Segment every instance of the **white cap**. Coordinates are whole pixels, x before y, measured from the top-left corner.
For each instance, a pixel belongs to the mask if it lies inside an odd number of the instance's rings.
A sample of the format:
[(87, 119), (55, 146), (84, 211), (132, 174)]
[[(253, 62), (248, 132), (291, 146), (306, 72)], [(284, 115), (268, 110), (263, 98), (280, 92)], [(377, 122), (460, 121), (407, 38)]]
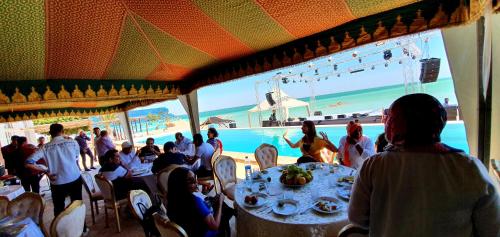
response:
[(132, 147), (132, 144), (130, 142), (126, 141), (122, 143), (121, 146), (123, 148), (128, 148)]

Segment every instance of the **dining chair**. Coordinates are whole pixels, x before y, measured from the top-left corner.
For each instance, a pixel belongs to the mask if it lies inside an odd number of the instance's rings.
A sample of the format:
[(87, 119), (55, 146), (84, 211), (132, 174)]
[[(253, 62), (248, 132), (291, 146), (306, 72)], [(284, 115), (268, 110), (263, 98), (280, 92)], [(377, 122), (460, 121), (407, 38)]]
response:
[(234, 201), (235, 186), (237, 182), (236, 169), (236, 162), (232, 157), (228, 156), (221, 155), (214, 165), (214, 172), (220, 184), (221, 190), (229, 199)]
[(67, 237), (82, 236), (84, 225), (86, 213), (86, 209), (85, 205), (82, 200), (75, 200), (62, 212), (51, 222), (50, 229), (51, 237)]
[(8, 215), (7, 214), (9, 199), (5, 197), (1, 196), (0, 197), (0, 219), (1, 219)]
[(45, 205), (43, 198), (39, 194), (31, 192), (25, 192), (17, 197), (13, 200), (8, 203), (7, 210), (7, 215), (13, 217), (25, 218), (28, 217), (32, 219), (40, 228), (45, 235), (46, 233), (43, 222), (43, 216)]
[(153, 214), (155, 224), (162, 237), (186, 237), (188, 236), (184, 229), (178, 225), (173, 222), (169, 221), (168, 218), (165, 217), (157, 213)]
[(269, 144), (263, 143), (265, 144), (260, 145), (255, 151), (254, 155), (257, 162), (261, 171), (266, 169), (269, 168), (277, 166), (278, 152), (277, 148), (274, 146)]
[(369, 232), (369, 230), (358, 225), (352, 224), (348, 224), (341, 229), (338, 234), (338, 237), (347, 237), (353, 235), (360, 236), (368, 236)]
[(117, 225), (117, 229), (120, 234), (121, 229), (119, 213), (119, 209), (123, 206), (127, 205), (128, 201), (127, 199), (116, 200), (116, 198), (114, 190), (113, 183), (100, 174), (96, 174), (95, 179), (97, 184), (100, 189), (104, 199), (105, 209), (104, 207), (105, 215), (105, 219), (106, 227), (109, 227), (108, 216), (107, 209), (111, 209), (114, 210)]
[[(143, 220), (143, 215), (142, 213), (152, 206), (152, 202), (149, 196), (145, 191), (141, 190), (132, 190), (129, 192), (128, 199), (128, 204), (134, 216), (141, 221)], [(141, 203), (142, 205), (138, 204)], [(142, 210), (140, 209), (143, 208)]]
[[(95, 224), (95, 213), (99, 215), (98, 201), (104, 199), (99, 189), (95, 183), (93, 176), (88, 172), (82, 172), (81, 176), (83, 181), (83, 185), (88, 195), (90, 204), (92, 219), (92, 223)], [(94, 210), (95, 208), (95, 212), (94, 214)]]
[(183, 165), (179, 165), (173, 164), (165, 168), (160, 171), (157, 175), (157, 182), (160, 192), (164, 197), (164, 199), (166, 199), (168, 190), (168, 178), (170, 174), (174, 169), (179, 167), (183, 167)]

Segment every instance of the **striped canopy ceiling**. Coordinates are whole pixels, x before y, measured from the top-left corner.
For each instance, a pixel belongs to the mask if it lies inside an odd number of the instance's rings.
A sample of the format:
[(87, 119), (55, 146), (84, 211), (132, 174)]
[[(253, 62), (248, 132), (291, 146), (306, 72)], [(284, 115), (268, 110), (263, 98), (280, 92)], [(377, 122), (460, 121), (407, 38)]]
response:
[(476, 19), (481, 13), (480, 2), (464, 0), (433, 1), (401, 0), (317, 0), (313, 1), (239, 0), (10, 0), (0, 1), (0, 122), (53, 116), (76, 115), (89, 115), (126, 110), (138, 106), (169, 99), (203, 86), (282, 67), (375, 41), (445, 26), (461, 24)]

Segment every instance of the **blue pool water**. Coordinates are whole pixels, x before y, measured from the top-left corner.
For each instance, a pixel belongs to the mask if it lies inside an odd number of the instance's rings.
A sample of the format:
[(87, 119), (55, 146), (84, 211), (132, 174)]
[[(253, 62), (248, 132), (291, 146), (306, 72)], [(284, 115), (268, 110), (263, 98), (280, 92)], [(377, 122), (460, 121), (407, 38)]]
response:
[[(263, 128), (241, 129), (219, 129), (219, 138), (223, 143), (224, 150), (228, 151), (249, 153), (253, 153), (257, 147), (263, 143), (271, 144), (277, 147), (279, 155), (286, 156), (299, 157), (301, 153), (299, 149), (293, 149), (288, 146), (282, 137), (283, 133), (288, 129), (288, 136), (293, 142), (297, 141), (303, 136), (299, 127), (291, 128)], [(441, 136), (443, 142), (450, 146), (463, 150), (468, 153), (469, 152), (464, 125), (463, 123), (448, 123)], [(346, 132), (345, 126), (327, 126), (323, 127), (319, 126), (317, 129), (318, 133), (321, 131), (325, 132), (333, 143), (338, 146), (338, 142), (342, 136), (344, 136)], [(378, 135), (383, 132), (383, 125), (365, 125), (363, 128), (363, 134), (375, 141)], [(155, 143), (161, 145), (168, 141), (174, 141), (174, 134), (169, 134), (156, 139)], [(191, 138), (192, 136), (189, 131), (183, 132), (185, 137)], [(206, 138), (206, 130), (202, 130), (201, 134)], [(138, 141), (143, 143), (145, 141)]]

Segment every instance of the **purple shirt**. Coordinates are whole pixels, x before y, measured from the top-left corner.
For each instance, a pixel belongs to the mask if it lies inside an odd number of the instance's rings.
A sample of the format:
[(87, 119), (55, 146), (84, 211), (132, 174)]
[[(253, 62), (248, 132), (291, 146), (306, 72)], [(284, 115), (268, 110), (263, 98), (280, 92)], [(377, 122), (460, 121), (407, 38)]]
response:
[(79, 135), (75, 137), (75, 139), (77, 142), (80, 148), (80, 150), (84, 150), (88, 148), (87, 140), (88, 141), (92, 140), (85, 134), (82, 136)]
[(100, 157), (104, 156), (107, 151), (113, 149), (115, 149), (115, 146), (111, 140), (108, 136), (103, 136), (105, 137), (100, 137), (96, 142), (95, 147), (96, 145), (96, 150), (99, 157)]

